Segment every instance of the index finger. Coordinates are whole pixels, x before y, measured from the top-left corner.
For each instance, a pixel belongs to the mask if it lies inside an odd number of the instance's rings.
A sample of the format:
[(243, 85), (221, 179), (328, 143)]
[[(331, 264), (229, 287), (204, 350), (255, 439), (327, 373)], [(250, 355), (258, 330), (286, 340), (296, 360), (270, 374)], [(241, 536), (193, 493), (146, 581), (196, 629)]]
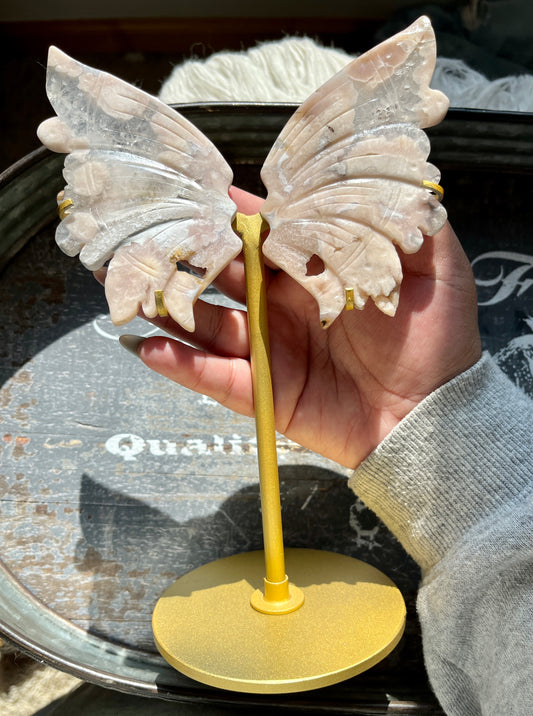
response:
[(244, 214), (253, 215), (259, 212), (264, 201), (264, 199), (260, 197), (235, 186), (231, 186), (229, 190), (230, 198), (236, 203), (238, 211)]

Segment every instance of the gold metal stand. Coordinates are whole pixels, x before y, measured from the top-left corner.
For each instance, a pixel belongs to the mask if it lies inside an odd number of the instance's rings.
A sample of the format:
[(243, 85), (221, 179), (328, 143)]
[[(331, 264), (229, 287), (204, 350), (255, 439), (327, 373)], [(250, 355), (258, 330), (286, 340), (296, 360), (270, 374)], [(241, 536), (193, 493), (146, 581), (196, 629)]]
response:
[[(201, 682), (230, 690), (258, 693), (278, 693), (300, 691), (332, 684), (364, 671), (389, 654), (402, 636), (405, 624), (405, 605), (400, 592), (388, 578), (376, 569), (348, 556), (314, 550), (284, 550), (274, 420), (265, 283), (261, 246), (262, 217), (237, 214), (235, 226), (243, 241), (252, 375), (256, 423), (264, 544), (264, 552), (245, 553), (207, 564), (179, 578), (160, 598), (153, 613), (153, 631), (156, 644), (163, 657), (179, 671)], [(288, 582), (285, 560), (293, 583)]]

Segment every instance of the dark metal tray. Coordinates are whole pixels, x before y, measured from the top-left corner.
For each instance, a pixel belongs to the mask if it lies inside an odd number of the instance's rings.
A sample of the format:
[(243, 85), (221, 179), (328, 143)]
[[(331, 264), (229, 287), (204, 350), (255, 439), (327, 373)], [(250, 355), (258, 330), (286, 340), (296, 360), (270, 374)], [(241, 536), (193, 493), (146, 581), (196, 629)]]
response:
[[(92, 682), (135, 693), (183, 701), (277, 708), (304, 712), (441, 714), (426, 682), (414, 604), (419, 572), (394, 538), (346, 487), (347, 471), (280, 438), (280, 473), (287, 545), (328, 548), (369, 561), (390, 575), (402, 589), (410, 609), (406, 638), (388, 659), (367, 673), (336, 686), (304, 694), (276, 697), (229, 693), (206, 687), (179, 675), (157, 655), (150, 638), (150, 617), (156, 598), (180, 573), (218, 557), (262, 546), (252, 423), (145, 370), (117, 346), (119, 331), (110, 324), (102, 290), (77, 260), (64, 257), (54, 245), (56, 193), (62, 186), (62, 158), (42, 148), (27, 157), (0, 176), (0, 307), (0, 400), (3, 429), (0, 478), (0, 631), (30, 654)], [(533, 125), (531, 116), (455, 111), (432, 133), (432, 160), (442, 168), (447, 207), (480, 282), (480, 319), (486, 348), (501, 356), (509, 373), (529, 389), (532, 375), (524, 368), (533, 330), (526, 319), (533, 315), (530, 247)], [(235, 169), (236, 184), (260, 193), (259, 169), (293, 105), (187, 105), (179, 109), (212, 139)], [(139, 321), (125, 332), (146, 332), (150, 328)], [(210, 290), (209, 300), (221, 300)]]

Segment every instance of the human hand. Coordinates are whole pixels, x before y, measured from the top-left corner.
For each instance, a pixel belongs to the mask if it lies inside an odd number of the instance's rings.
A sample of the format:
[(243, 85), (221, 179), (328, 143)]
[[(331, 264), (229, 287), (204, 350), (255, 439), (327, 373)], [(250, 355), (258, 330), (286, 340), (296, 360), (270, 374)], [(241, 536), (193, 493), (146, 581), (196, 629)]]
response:
[[(326, 331), (321, 327), (316, 303), (312, 296), (284, 272), (266, 267), (266, 276), (274, 401), (277, 430), (294, 441), (349, 468), (355, 468), (417, 404), (438, 387), (473, 365), (481, 355), (475, 288), (470, 265), (449, 223), (434, 237), (427, 237), (418, 253), (401, 256), (404, 273), (398, 310), (394, 319), (383, 314), (369, 301), (363, 311), (344, 311)], [(240, 414), (254, 416), (246, 312), (197, 301), (195, 308), (196, 331), (190, 334), (169, 318), (150, 319), (175, 338), (151, 337), (134, 344), (138, 355), (149, 368), (192, 390), (202, 393)], [(245, 300), (243, 261), (236, 259), (220, 274), (215, 285), (224, 293), (243, 304)], [(256, 214), (263, 200), (232, 187), (231, 194), (241, 213)]]

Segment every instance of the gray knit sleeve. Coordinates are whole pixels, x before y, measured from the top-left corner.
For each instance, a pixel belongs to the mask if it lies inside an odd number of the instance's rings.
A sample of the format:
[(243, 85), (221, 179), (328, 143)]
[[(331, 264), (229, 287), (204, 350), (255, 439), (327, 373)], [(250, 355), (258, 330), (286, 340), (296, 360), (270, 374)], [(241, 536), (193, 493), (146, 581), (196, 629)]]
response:
[(351, 476), (350, 484), (359, 497), (380, 516), (422, 568), (424, 574), (418, 600), (426, 663), (431, 683), (446, 712), (454, 716), (481, 715), (516, 716), (533, 712), (533, 402), (509, 381), (486, 354), (473, 368), (441, 387), (414, 409)]

